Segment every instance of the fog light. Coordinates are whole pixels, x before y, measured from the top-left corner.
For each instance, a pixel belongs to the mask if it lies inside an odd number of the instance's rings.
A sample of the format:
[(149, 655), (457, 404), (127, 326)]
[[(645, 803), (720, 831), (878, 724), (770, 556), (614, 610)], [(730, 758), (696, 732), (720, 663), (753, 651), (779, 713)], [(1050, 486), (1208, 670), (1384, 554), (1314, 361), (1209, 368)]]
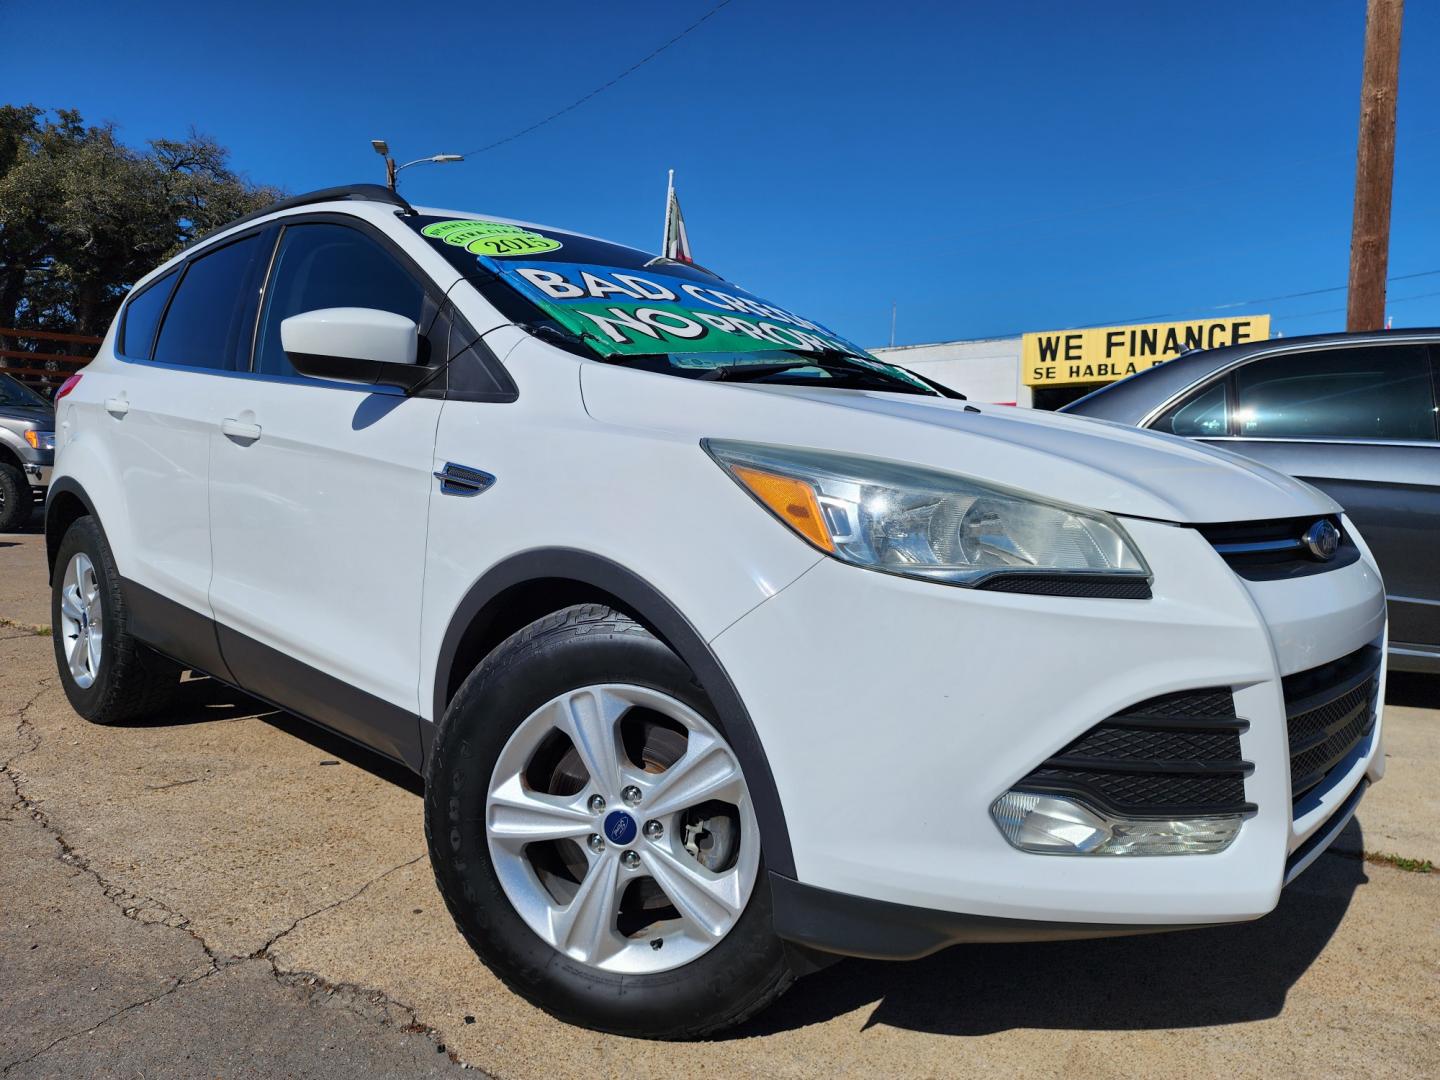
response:
[(1148, 855), (1202, 854), (1224, 851), (1237, 835), (1243, 819), (1239, 816), (1190, 817), (1165, 820), (1113, 818), (1094, 811), (1078, 801), (1062, 796), (1009, 790), (993, 803), (990, 813), (1009, 844), (1026, 852), (1051, 854)]

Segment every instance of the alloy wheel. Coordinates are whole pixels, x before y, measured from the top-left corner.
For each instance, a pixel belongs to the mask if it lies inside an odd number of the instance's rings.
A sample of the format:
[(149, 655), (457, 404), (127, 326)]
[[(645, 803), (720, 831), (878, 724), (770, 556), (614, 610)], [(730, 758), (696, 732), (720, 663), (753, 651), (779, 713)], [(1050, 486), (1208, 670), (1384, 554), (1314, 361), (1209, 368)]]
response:
[(668, 694), (638, 686), (606, 683), (567, 691), (541, 706), (520, 725), (501, 752), (489, 784), (485, 811), (489, 853), (506, 896), (531, 929), (558, 951), (590, 967), (623, 974), (647, 974), (673, 969), (699, 957), (723, 939), (746, 909), (759, 869), (759, 832), (739, 761), (720, 733), (702, 715)]
[(103, 632), (103, 610), (100, 587), (93, 562), (85, 552), (77, 552), (69, 561), (62, 579), (60, 603), (60, 630), (71, 676), (79, 688), (88, 689), (99, 675), (102, 656)]

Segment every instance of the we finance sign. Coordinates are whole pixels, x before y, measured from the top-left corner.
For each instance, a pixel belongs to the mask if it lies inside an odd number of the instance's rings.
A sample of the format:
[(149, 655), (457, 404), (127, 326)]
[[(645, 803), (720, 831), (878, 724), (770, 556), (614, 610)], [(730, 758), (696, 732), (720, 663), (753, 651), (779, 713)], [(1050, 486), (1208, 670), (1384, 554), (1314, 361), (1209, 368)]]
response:
[(1133, 325), (1023, 334), (1022, 343), (1022, 382), (1030, 387), (1058, 386), (1115, 381), (1149, 367), (1156, 366), (1188, 350), (1217, 348), (1270, 337), (1270, 318), (1269, 314), (1196, 321)]

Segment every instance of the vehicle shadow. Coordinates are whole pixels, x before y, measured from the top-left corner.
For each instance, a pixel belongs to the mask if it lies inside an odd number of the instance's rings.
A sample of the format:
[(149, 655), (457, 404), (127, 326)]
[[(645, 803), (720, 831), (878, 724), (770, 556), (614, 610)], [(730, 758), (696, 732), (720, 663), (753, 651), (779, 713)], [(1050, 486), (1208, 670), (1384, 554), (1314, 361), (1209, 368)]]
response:
[(1408, 672), (1392, 672), (1388, 675), (1386, 687), (1386, 704), (1406, 707), (1440, 709), (1440, 676)]
[(182, 726), (256, 718), (285, 733), (308, 743), (329, 757), (347, 762), (416, 795), (423, 795), (423, 781), (406, 767), (328, 730), (288, 713), (209, 676), (187, 671), (181, 675), (181, 685), (175, 700), (159, 713), (115, 725), (134, 728)]
[(1321, 953), (1346, 912), (1355, 889), (1367, 882), (1363, 860), (1327, 853), (1284, 891), (1277, 910), (1257, 922), (1159, 935), (1076, 942), (957, 946), (923, 960), (905, 963), (847, 960), (804, 979), (801, 986), (762, 1015), (721, 1038), (745, 1038), (808, 1026), (871, 1006), (865, 1027), (881, 1025), (931, 1034), (977, 1036), (1021, 1028), (1048, 1030), (1148, 1030), (1241, 1023), (1273, 1017), (1281, 1012), (1289, 989)]
[(30, 534), (41, 534), (44, 530), (44, 517), (38, 506), (27, 522), (18, 528), (1, 533), (0, 536), (6, 536)]
[[(1193, 931), (1089, 941), (957, 946), (922, 960), (898, 963), (846, 959), (805, 978), (800, 988), (748, 1023), (717, 1037), (721, 1042), (799, 1029), (869, 1007), (864, 1027), (879, 1025), (932, 1034), (974, 1037), (1013, 1029), (1121, 1031), (1247, 1023), (1280, 1015), (1291, 987), (1320, 955), (1343, 919), (1356, 889), (1368, 882), (1362, 858), (1339, 853), (1365, 850), (1359, 822), (1353, 820), (1333, 847), (1283, 892), (1277, 910), (1258, 921)], [(187, 673), (177, 703), (156, 718), (134, 722), (132, 726), (178, 725), (255, 718), (413, 794), (423, 796), (423, 782), (402, 765), (208, 677)]]

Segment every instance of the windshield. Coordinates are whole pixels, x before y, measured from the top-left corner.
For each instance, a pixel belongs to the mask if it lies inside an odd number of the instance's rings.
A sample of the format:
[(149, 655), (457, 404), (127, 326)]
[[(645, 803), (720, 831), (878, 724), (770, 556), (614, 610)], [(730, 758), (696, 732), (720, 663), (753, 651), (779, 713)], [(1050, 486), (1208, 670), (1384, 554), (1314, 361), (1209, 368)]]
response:
[(49, 408), (49, 404), (42, 396), (26, 387), (13, 377), (0, 372), (0, 406), (36, 406)]
[(405, 220), (507, 316), (530, 332), (593, 358), (679, 376), (937, 395), (932, 385), (899, 367), (885, 363), (821, 325), (755, 296), (702, 267), (653, 256), (637, 249), (571, 233), (495, 221), (419, 215)]

